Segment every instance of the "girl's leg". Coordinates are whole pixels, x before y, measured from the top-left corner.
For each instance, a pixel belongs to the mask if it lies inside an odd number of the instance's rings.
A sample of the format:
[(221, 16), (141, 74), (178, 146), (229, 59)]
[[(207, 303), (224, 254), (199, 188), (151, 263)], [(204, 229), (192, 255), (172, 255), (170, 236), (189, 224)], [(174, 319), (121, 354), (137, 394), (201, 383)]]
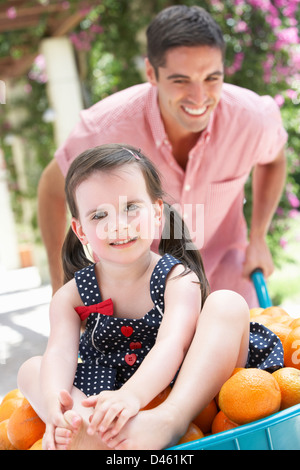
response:
[(189, 424), (198, 413), (216, 396), (224, 382), (228, 379), (235, 367), (244, 367), (247, 360), (249, 341), (249, 307), (241, 296), (231, 291), (223, 291), (211, 293), (205, 303), (198, 321), (196, 332), (173, 388), (167, 399), (159, 406), (152, 410), (142, 411), (127, 424), (117, 437), (113, 437), (107, 432), (103, 438), (108, 445), (117, 449), (162, 449), (177, 443), (179, 439), (185, 432)]
[[(66, 391), (61, 391), (58, 397), (65, 420), (65, 426), (57, 428), (55, 433), (56, 443), (56, 448), (61, 449), (68, 447), (75, 449), (109, 449), (101, 440), (99, 435), (95, 435), (94, 439), (86, 435), (85, 430), (89, 422), (89, 418), (91, 414), (90, 408), (83, 407), (81, 403), (87, 396), (74, 386), (70, 394)], [(18, 386), (23, 395), (27, 398), (31, 405), (42, 420), (47, 424), (47, 412), (40, 386), (40, 370), (42, 357), (38, 356), (30, 359), (23, 364), (20, 369), (18, 375)]]

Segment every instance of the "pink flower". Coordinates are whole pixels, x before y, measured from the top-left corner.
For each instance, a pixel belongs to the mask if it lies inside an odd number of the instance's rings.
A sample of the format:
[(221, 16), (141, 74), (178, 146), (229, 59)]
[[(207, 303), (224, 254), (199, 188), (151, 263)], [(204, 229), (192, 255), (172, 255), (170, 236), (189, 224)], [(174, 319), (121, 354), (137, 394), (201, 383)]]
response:
[(290, 98), (292, 100), (293, 100), (297, 99), (298, 95), (297, 91), (290, 89), (289, 88), (286, 92), (286, 93), (289, 99)]
[(287, 194), (287, 198), (292, 208), (298, 208), (300, 206), (300, 202), (296, 195), (290, 192)]
[(7, 9), (6, 14), (9, 19), (13, 19), (16, 18), (17, 14), (16, 8), (15, 7), (11, 7)]
[(274, 98), (275, 101), (280, 108), (284, 103), (285, 100), (283, 96), (279, 94), (277, 94)]
[(231, 75), (240, 70), (242, 67), (243, 62), (244, 58), (244, 54), (245, 53), (241, 52), (235, 55), (234, 61), (232, 65), (226, 69), (226, 74), (230, 76)]
[(238, 21), (238, 22), (235, 27), (235, 32), (239, 33), (239, 32), (243, 33), (241, 32), (246, 32), (248, 30), (248, 26), (246, 22), (244, 21)]
[(269, 11), (272, 5), (271, 4), (270, 0), (248, 0), (248, 3), (254, 7), (255, 8), (267, 12), (265, 11)]
[(279, 242), (279, 245), (284, 249), (286, 248), (288, 241), (283, 237), (282, 236)]
[(286, 45), (294, 44), (298, 44), (299, 42), (298, 31), (297, 27), (289, 27), (291, 28), (286, 28), (278, 31), (277, 34), (277, 39), (275, 46), (278, 50), (279, 49)]
[(279, 216), (283, 216), (284, 214), (284, 209), (282, 207), (278, 207), (276, 211), (276, 214)]
[(300, 213), (297, 209), (294, 209), (290, 210), (288, 214), (289, 218), (295, 219), (299, 217)]

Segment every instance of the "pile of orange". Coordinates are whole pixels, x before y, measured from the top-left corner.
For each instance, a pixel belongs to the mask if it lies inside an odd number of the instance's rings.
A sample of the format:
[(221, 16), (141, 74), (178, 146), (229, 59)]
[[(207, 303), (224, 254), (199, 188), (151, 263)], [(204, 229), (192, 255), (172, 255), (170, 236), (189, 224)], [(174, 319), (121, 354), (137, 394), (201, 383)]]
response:
[(292, 367), (300, 370), (300, 318), (294, 318), (287, 313), (282, 307), (273, 306), (265, 309), (259, 308), (250, 309), (250, 320), (260, 323), (264, 325), (279, 337), (282, 343), (284, 351), (284, 367)]
[[(250, 320), (263, 324), (280, 338), (284, 351), (284, 367), (272, 373), (252, 368), (248, 369), (240, 368), (235, 369), (229, 379), (225, 382), (217, 396), (192, 422), (199, 427), (198, 439), (206, 435), (213, 434), (232, 429), (243, 424), (250, 423), (300, 403), (300, 317), (295, 319), (288, 314), (282, 307), (274, 307), (250, 309)], [(190, 436), (190, 427), (186, 434), (179, 443), (186, 442), (185, 438)]]
[(0, 404), (0, 450), (42, 450), (42, 438), (45, 431), (45, 423), (40, 419), (27, 400), (17, 388), (7, 393)]

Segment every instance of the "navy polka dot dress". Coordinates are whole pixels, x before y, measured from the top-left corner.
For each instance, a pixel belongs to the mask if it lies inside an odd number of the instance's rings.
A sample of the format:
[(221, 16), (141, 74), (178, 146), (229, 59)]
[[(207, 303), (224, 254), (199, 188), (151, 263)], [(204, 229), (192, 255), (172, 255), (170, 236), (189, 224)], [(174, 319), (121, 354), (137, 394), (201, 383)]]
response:
[[(150, 293), (154, 306), (144, 317), (137, 319), (129, 319), (112, 317), (112, 303), (109, 299), (102, 302), (99, 286), (97, 284), (94, 264), (75, 273), (75, 280), (82, 300), (85, 306), (91, 305), (91, 313), (88, 313), (86, 328), (80, 340), (79, 352), (82, 363), (78, 364), (74, 382), (75, 386), (84, 392), (87, 396), (97, 394), (104, 390), (112, 390), (120, 388), (133, 374), (154, 345), (164, 310), (164, 293), (167, 276), (172, 268), (181, 262), (170, 255), (166, 254), (157, 263), (152, 273), (150, 281)], [(84, 307), (79, 307), (77, 311), (84, 313)], [(96, 311), (98, 306), (103, 308), (101, 313)]]
[[(102, 391), (119, 389), (133, 374), (154, 345), (164, 310), (164, 294), (167, 276), (175, 265), (180, 264), (179, 260), (166, 253), (157, 263), (152, 273), (150, 283), (150, 293), (154, 306), (144, 317), (137, 319), (130, 319), (113, 317), (113, 307), (111, 299), (102, 301), (99, 287), (97, 283), (94, 264), (79, 271), (75, 275), (76, 284), (84, 305), (75, 309), (83, 320), (87, 318), (86, 328), (80, 339), (79, 352), (81, 361), (78, 365), (73, 384), (88, 396), (98, 394)], [(250, 326), (250, 338), (248, 359), (246, 367), (255, 367), (272, 371), (283, 366), (283, 350), (279, 338), (262, 325), (252, 322)]]

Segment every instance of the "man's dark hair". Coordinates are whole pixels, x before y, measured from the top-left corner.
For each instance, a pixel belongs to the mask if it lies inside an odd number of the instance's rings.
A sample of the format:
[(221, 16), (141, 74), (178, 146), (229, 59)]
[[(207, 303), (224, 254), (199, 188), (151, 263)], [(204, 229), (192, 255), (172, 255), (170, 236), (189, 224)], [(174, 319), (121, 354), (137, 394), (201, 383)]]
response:
[(219, 26), (207, 11), (200, 7), (196, 6), (176, 5), (167, 8), (161, 11), (152, 21), (147, 29), (147, 53), (149, 61), (154, 68), (158, 77), (158, 67), (163, 67), (165, 64), (165, 53), (172, 48), (184, 46), (188, 47), (203, 46), (208, 46), (220, 49), (222, 53), (223, 61), (225, 54), (225, 44), (222, 32)]

